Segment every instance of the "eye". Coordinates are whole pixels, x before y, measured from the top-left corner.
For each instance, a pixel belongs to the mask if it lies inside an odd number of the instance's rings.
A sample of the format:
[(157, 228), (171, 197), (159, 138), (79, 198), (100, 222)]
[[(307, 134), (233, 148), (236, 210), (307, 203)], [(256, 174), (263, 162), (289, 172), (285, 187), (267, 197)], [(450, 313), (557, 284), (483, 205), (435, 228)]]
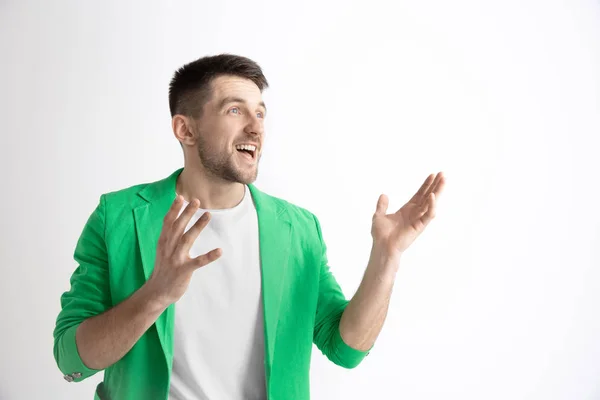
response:
[(234, 112), (234, 110), (236, 114), (239, 114), (239, 109), (238, 107), (234, 107), (230, 109), (229, 112)]
[(257, 115), (258, 118), (264, 118), (264, 116), (262, 112), (258, 112)]

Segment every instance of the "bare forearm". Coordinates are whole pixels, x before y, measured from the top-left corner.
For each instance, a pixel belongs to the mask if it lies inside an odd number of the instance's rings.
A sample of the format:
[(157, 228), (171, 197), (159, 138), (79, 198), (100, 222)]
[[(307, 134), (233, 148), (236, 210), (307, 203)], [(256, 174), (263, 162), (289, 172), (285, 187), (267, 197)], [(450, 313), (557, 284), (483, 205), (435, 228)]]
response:
[(372, 347), (382, 329), (388, 310), (399, 261), (399, 257), (394, 260), (389, 259), (373, 248), (369, 262), (359, 288), (347, 306), (342, 316), (340, 324), (340, 333), (345, 343), (358, 350), (365, 351)]
[(148, 286), (146, 284), (121, 303), (102, 314), (90, 318), (82, 322), (76, 331), (76, 341), (80, 356), (85, 365), (94, 369), (105, 369), (118, 361), (126, 354), (166, 308), (166, 306), (156, 300)]

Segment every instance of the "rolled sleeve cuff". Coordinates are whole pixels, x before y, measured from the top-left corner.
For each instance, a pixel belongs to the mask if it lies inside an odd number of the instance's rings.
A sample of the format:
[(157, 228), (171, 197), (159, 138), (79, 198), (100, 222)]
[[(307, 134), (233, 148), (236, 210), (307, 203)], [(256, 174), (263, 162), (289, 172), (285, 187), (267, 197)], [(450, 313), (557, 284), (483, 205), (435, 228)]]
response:
[(74, 325), (66, 330), (58, 341), (55, 351), (57, 352), (56, 357), (60, 370), (65, 374), (64, 377), (68, 382), (79, 382), (91, 376), (100, 371), (100, 370), (89, 368), (83, 363), (78, 351), (76, 341), (76, 332), (78, 325)]
[(359, 365), (362, 360), (368, 355), (374, 346), (369, 349), (365, 351), (362, 351), (354, 348), (345, 343), (341, 336), (340, 330), (335, 328), (335, 334), (333, 338), (334, 342), (332, 347), (335, 349), (336, 357), (340, 362), (340, 366), (347, 368), (353, 368)]

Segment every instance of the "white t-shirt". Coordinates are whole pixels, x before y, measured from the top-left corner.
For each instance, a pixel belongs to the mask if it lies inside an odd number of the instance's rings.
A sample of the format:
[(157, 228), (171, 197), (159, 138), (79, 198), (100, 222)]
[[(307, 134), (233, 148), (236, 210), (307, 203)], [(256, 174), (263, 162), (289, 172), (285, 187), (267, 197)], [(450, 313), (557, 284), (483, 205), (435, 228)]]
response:
[[(243, 200), (235, 207), (223, 210), (209, 210), (212, 218), (194, 243), (189, 257), (196, 257), (218, 247), (222, 248), (222, 256), (217, 260), (195, 271), (186, 293), (175, 304), (174, 355), (169, 400), (241, 400), (266, 399), (264, 352), (263, 312), (257, 214), (247, 185)], [(200, 209), (185, 229), (190, 228), (206, 210)], [(188, 205), (185, 201), (182, 211)]]

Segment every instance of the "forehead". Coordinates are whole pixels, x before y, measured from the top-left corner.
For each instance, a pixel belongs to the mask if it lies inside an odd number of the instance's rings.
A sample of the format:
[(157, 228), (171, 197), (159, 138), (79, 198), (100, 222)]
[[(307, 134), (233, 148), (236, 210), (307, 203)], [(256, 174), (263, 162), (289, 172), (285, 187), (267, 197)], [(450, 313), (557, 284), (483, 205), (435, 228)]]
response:
[(262, 94), (257, 85), (253, 82), (251, 80), (235, 76), (219, 76), (213, 80), (211, 84), (212, 92), (212, 100), (218, 101), (226, 97), (238, 97), (250, 102), (258, 102), (262, 101)]

